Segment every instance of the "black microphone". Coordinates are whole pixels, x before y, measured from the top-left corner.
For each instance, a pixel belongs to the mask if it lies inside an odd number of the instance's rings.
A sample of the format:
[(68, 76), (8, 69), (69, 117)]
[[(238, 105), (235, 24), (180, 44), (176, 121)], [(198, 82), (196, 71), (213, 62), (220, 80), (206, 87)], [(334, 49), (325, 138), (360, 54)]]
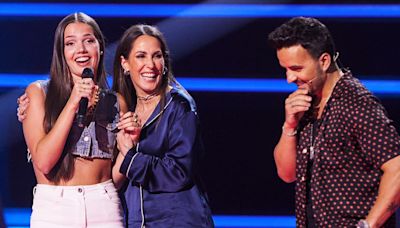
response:
[[(84, 127), (84, 123), (86, 119), (86, 115), (88, 103), (88, 98), (84, 97), (82, 97), (79, 103), (79, 107), (77, 115), (77, 123), (79, 127)], [(94, 74), (91, 68), (85, 68), (82, 73), (82, 78), (94, 78)]]

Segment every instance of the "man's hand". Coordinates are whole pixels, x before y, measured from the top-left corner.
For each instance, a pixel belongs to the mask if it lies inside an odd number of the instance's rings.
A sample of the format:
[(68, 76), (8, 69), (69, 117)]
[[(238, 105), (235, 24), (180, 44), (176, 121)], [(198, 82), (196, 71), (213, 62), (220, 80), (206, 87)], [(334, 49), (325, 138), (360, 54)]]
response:
[(299, 88), (288, 96), (285, 101), (285, 128), (288, 129), (294, 129), (297, 127), (298, 123), (304, 114), (311, 106), (312, 98), (309, 94), (309, 90), (306, 88)]

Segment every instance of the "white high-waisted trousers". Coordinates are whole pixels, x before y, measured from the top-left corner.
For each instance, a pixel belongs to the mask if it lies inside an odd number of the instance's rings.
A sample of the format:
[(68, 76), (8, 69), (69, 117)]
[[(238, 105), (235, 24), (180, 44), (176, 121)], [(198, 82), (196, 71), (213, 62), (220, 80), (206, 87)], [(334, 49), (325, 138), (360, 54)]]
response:
[(41, 184), (36, 185), (33, 190), (34, 194), (30, 227), (35, 228), (115, 228), (124, 227), (123, 222), (123, 213), (118, 193), (111, 180), (94, 185), (74, 186), (57, 186)]

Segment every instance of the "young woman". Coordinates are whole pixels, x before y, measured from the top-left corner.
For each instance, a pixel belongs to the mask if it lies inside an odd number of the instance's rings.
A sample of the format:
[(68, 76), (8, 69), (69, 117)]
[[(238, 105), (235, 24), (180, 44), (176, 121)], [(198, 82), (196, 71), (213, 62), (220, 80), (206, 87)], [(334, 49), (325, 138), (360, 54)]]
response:
[[(29, 102), (23, 122), (23, 130), (37, 181), (34, 191), (34, 196), (31, 219), (31, 227), (123, 227), (122, 211), (120, 201), (112, 180), (111, 170), (114, 156), (113, 152), (116, 136), (113, 131), (118, 120), (119, 107), (115, 93), (108, 91), (103, 63), (104, 55), (104, 38), (96, 22), (86, 14), (80, 13), (75, 13), (65, 17), (58, 25), (55, 34), (52, 62), (50, 72), (50, 80), (35, 82), (29, 85), (26, 91)], [(89, 99), (86, 120), (81, 128), (76, 121), (76, 116), (80, 101), (83, 97)], [(93, 69), (94, 78), (81, 78), (82, 73), (85, 68)]]

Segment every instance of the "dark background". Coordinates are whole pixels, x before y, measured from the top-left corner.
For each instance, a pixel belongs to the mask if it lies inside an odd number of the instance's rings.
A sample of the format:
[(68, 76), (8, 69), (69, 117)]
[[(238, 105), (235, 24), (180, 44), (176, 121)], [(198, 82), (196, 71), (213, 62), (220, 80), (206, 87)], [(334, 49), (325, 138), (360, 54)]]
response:
[[(279, 138), (284, 118), (283, 102), (288, 93), (202, 92), (189, 91), (197, 102), (202, 123), (203, 136), (207, 150), (203, 172), (204, 179), (208, 190), (213, 214), (256, 214), (281, 215), (294, 214), (294, 185), (285, 183), (278, 178), (273, 158), (273, 149)], [(178, 80), (182, 77), (233, 78), (275, 78), (284, 79), (284, 71), (279, 67), (274, 50), (267, 45), (267, 34), (289, 18), (176, 18), (171, 22), (170, 18), (125, 18), (95, 17), (107, 39), (108, 48), (106, 58), (112, 60), (113, 44), (130, 25), (141, 23), (160, 25), (160, 29), (164, 32), (170, 46), (173, 62), (173, 70)], [(398, 57), (400, 50), (398, 43), (400, 23), (400, 18), (321, 18), (331, 31), (342, 63), (350, 68), (355, 75), (362, 79), (400, 79)], [(54, 30), (62, 17), (0, 16), (0, 73), (25, 74), (47, 74), (50, 64)], [(4, 88), (0, 89), (1, 114), (0, 119), (0, 190), (4, 207), (31, 207), (32, 189), (35, 183), (32, 165), (26, 162), (26, 146), (23, 138), (21, 126), (16, 119), (16, 98), (23, 93), (23, 88)], [(394, 95), (378, 95), (387, 109), (390, 117), (398, 123), (400, 114), (399, 97)], [(109, 3), (199, 3), (203, 1), (109, 1)], [(266, 4), (265, 1), (234, 1), (236, 3), (245, 3)], [(371, 1), (347, 1), (346, 3), (367, 4)], [(291, 3), (290, 1), (268, 1), (268, 4)], [(395, 3), (398, 1), (376, 1), (380, 4)], [(296, 3), (317, 3), (314, 1), (296, 1)], [(321, 1), (322, 4), (338, 2), (332, 1)], [(173, 26), (168, 27), (164, 24), (173, 22)], [(49, 1), (24, 1), (28, 2), (51, 2)], [(108, 1), (95, 1), (102, 4)], [(214, 1), (220, 3), (233, 1)], [(110, 62), (107, 66), (111, 73)], [(83, 2), (75, 0), (69, 2)]]

